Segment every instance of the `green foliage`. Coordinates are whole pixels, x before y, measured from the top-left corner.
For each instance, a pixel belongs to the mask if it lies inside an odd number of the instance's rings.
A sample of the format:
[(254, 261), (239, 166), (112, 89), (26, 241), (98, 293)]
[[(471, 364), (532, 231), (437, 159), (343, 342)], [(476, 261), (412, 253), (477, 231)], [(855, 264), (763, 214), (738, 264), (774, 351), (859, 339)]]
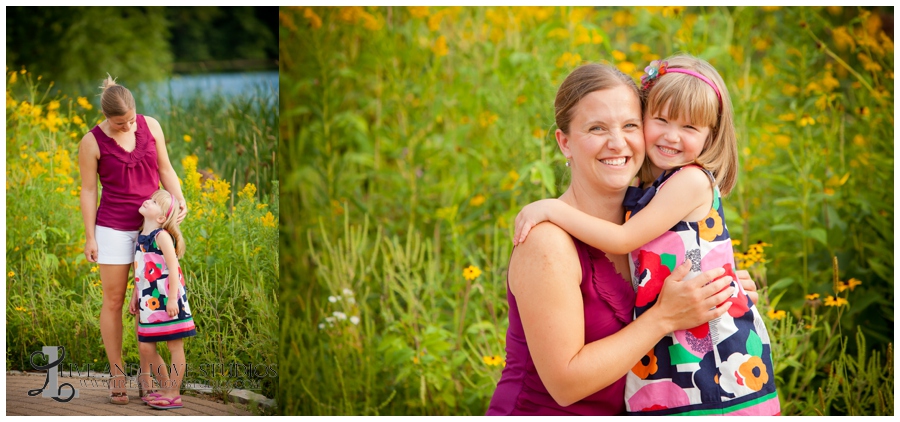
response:
[[(67, 364), (106, 366), (106, 356), (99, 329), (99, 312), (102, 302), (102, 286), (97, 265), (87, 262), (83, 254), (84, 228), (80, 212), (80, 176), (77, 161), (79, 140), (100, 114), (83, 98), (55, 97), (40, 93), (44, 88), (25, 71), (7, 72), (7, 248), (6, 319), (7, 369), (30, 370), (29, 355), (45, 345), (63, 345), (68, 352)], [(278, 185), (273, 181), (271, 193), (259, 194), (254, 184), (245, 184), (235, 196), (230, 182), (210, 173), (202, 184), (198, 166), (207, 166), (219, 158), (201, 149), (193, 156), (177, 146), (169, 149), (169, 156), (182, 180), (182, 187), (190, 212), (181, 227), (187, 250), (181, 261), (198, 335), (185, 341), (186, 358), (191, 369), (184, 382), (237, 381), (253, 383), (268, 397), (274, 397), (278, 376), (267, 371), (260, 378), (227, 372), (223, 364), (263, 365), (276, 370), (278, 261), (277, 239)], [(218, 132), (221, 139), (236, 140), (246, 135), (235, 128), (250, 127), (267, 134), (265, 115), (277, 114), (275, 102), (268, 108), (248, 109), (241, 117), (254, 123), (233, 122)], [(139, 361), (133, 319), (126, 310), (123, 323), (124, 362), (133, 369)], [(191, 111), (201, 121), (212, 121), (229, 112), (222, 103), (197, 101)], [(188, 133), (185, 121), (159, 116), (166, 132)], [(173, 108), (166, 114), (181, 115), (183, 111)], [(236, 171), (225, 164), (223, 173)]]
[(42, 75), (73, 92), (86, 92), (98, 85), (94, 80), (99, 80), (107, 72), (113, 75), (128, 75), (130, 79), (137, 81), (161, 79), (171, 72), (172, 56), (168, 41), (169, 24), (163, 7), (33, 7), (17, 6), (7, 8), (7, 65), (11, 71), (26, 67), (32, 72)]

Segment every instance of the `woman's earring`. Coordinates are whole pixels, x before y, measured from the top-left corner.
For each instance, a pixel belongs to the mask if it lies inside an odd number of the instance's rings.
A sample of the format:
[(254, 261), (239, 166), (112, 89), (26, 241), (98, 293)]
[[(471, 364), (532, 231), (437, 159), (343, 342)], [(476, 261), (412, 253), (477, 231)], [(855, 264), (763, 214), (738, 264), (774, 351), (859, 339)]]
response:
[(570, 162), (568, 158), (567, 157), (566, 164), (565, 162), (566, 167), (570, 167)]

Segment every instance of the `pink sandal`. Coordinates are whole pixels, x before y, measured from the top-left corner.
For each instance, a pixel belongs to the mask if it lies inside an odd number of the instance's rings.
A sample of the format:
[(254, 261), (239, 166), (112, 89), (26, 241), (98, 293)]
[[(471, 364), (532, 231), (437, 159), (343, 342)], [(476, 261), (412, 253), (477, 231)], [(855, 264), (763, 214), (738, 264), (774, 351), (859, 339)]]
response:
[[(162, 410), (175, 409), (179, 408), (183, 408), (183, 403), (175, 403), (176, 400), (180, 400), (181, 396), (180, 395), (172, 398), (160, 397), (146, 403), (151, 407)], [(165, 402), (165, 404), (155, 404), (158, 402)]]
[(152, 390), (143, 396), (141, 398), (144, 403), (147, 404), (152, 401), (157, 400), (162, 395), (158, 392)]

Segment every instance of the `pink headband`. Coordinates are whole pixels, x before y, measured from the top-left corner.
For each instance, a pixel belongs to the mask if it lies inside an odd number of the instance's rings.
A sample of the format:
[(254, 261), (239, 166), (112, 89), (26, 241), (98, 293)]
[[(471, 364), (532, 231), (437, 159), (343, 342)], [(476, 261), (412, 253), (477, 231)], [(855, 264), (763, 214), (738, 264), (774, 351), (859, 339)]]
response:
[(171, 197), (171, 201), (170, 206), (165, 216), (166, 218), (167, 219), (168, 219), (174, 207), (176, 200), (173, 194), (171, 193), (170, 192)]
[(698, 72), (689, 69), (679, 68), (668, 68), (668, 63), (665, 61), (659, 61), (657, 60), (650, 63), (650, 65), (645, 68), (645, 74), (641, 77), (641, 81), (643, 89), (647, 90), (663, 75), (667, 73), (680, 73), (693, 76), (703, 81), (713, 88), (719, 101), (720, 110), (722, 106), (722, 100), (720, 92), (715, 84), (708, 78)]

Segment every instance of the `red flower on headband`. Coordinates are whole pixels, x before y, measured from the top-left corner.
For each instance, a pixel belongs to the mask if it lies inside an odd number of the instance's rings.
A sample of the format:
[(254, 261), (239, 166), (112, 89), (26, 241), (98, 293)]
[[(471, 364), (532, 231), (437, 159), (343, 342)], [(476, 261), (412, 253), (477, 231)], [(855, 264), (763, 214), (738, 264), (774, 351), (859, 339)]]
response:
[(665, 61), (655, 60), (650, 63), (645, 69), (645, 74), (641, 78), (641, 82), (643, 90), (649, 89), (652, 85), (658, 78), (666, 73), (668, 63)]

